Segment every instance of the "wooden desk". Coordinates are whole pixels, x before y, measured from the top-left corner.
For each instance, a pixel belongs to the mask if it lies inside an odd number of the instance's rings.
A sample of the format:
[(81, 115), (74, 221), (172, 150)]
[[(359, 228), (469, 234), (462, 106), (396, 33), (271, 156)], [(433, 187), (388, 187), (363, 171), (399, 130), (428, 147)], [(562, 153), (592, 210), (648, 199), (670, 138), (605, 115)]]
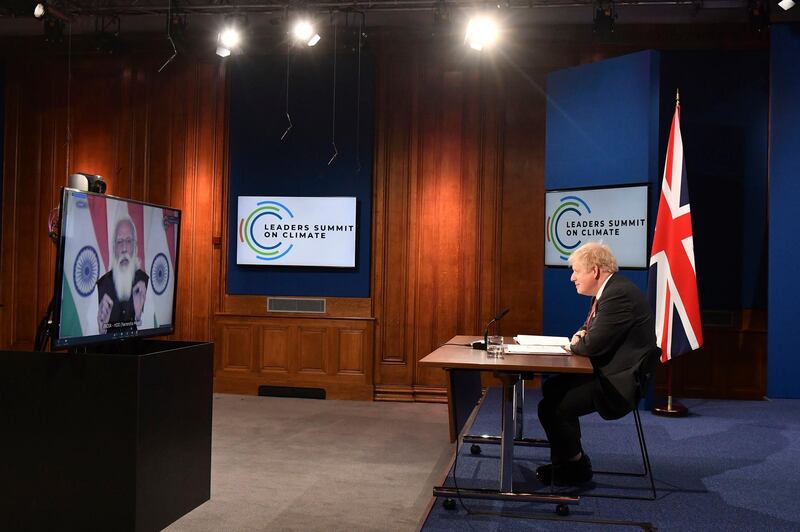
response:
[(450, 369), (471, 369), (485, 371), (496, 371), (550, 373), (592, 373), (593, 369), (588, 358), (569, 354), (560, 355), (540, 354), (510, 354), (506, 353), (502, 359), (488, 358), (486, 351), (472, 349), (465, 346), (471, 342), (484, 339), (478, 336), (455, 336), (444, 345), (440, 347), (420, 360), (420, 365)]
[[(486, 351), (476, 350), (466, 346), (471, 342), (482, 338), (475, 336), (456, 336), (448, 342), (420, 360), (420, 366), (441, 367), (448, 372), (448, 401), (451, 419), (451, 435), (454, 428), (459, 432), (457, 406), (460, 402), (460, 395), (474, 396), (476, 381), (480, 393), (479, 371), (492, 371), (502, 383), (501, 430), (500, 443), (501, 447), (499, 481), (499, 490), (459, 490), (457, 494), (454, 488), (434, 487), (434, 496), (475, 498), (557, 503), (560, 509), (564, 504), (577, 504), (578, 497), (541, 493), (514, 493), (512, 481), (513, 453), (516, 426), (517, 435), (521, 435), (522, 411), (523, 375), (537, 373), (592, 373), (593, 369), (589, 359), (569, 354), (559, 355), (541, 354), (522, 355), (506, 353), (503, 358), (488, 358)], [(470, 379), (464, 377), (465, 372), (479, 377)]]

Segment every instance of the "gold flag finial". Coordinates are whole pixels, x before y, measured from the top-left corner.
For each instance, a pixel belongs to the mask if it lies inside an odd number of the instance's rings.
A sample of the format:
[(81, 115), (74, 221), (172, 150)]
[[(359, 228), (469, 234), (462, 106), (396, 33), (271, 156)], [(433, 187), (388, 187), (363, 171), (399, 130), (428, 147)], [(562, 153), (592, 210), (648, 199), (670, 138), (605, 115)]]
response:
[(680, 102), (679, 89), (676, 89), (676, 104), (679, 104)]

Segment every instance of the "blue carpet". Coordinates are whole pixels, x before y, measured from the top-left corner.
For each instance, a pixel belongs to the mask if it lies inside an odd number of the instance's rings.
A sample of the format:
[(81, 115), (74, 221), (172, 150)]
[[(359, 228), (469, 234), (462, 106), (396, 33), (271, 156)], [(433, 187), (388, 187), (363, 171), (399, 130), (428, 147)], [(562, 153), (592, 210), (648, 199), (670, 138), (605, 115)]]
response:
[[(552, 504), (505, 502), (462, 499), (470, 513), (457, 503), (457, 510), (445, 510), (438, 499), (425, 522), (423, 530), (595, 530), (647, 528), (662, 530), (800, 530), (800, 414), (800, 400), (742, 401), (682, 400), (691, 411), (687, 418), (664, 418), (641, 411), (642, 422), (658, 492), (656, 501), (638, 501), (583, 497), (566, 518), (557, 516)], [(620, 420), (606, 421), (596, 415), (582, 417), (583, 445), (596, 470), (627, 471), (642, 470), (633, 416), (629, 415)], [(472, 456), (468, 444), (461, 447), (458, 457), (456, 481), (459, 488), (497, 488), (500, 446), (483, 444), (481, 455)], [(535, 477), (535, 468), (549, 460), (547, 448), (515, 447), (514, 490), (520, 492), (548, 491)], [(649, 495), (649, 485), (645, 477), (596, 476), (579, 494), (608, 494)], [(471, 434), (500, 434), (499, 390), (491, 388), (476, 418)], [(536, 417), (536, 406), (540, 397), (538, 390), (526, 390), (524, 437), (545, 437)], [(453, 486), (452, 470), (445, 485)]]

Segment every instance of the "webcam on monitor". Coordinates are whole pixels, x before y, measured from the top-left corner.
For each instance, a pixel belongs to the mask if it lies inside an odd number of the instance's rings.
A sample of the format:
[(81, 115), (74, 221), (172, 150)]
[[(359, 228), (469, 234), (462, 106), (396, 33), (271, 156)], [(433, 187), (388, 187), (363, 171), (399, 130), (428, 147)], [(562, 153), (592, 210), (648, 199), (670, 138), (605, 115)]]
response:
[(92, 192), (102, 194), (106, 192), (107, 187), (106, 183), (102, 178), (102, 176), (98, 175), (81, 172), (69, 175), (69, 187), (85, 192)]

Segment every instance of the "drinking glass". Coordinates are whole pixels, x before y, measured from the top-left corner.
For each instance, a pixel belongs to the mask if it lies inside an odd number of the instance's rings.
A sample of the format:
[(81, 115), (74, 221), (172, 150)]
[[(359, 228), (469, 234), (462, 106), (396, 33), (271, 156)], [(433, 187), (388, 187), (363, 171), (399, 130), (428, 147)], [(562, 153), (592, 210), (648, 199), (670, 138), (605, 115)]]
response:
[(487, 358), (503, 358), (504, 346), (504, 340), (503, 336), (493, 335), (488, 337), (487, 346)]

